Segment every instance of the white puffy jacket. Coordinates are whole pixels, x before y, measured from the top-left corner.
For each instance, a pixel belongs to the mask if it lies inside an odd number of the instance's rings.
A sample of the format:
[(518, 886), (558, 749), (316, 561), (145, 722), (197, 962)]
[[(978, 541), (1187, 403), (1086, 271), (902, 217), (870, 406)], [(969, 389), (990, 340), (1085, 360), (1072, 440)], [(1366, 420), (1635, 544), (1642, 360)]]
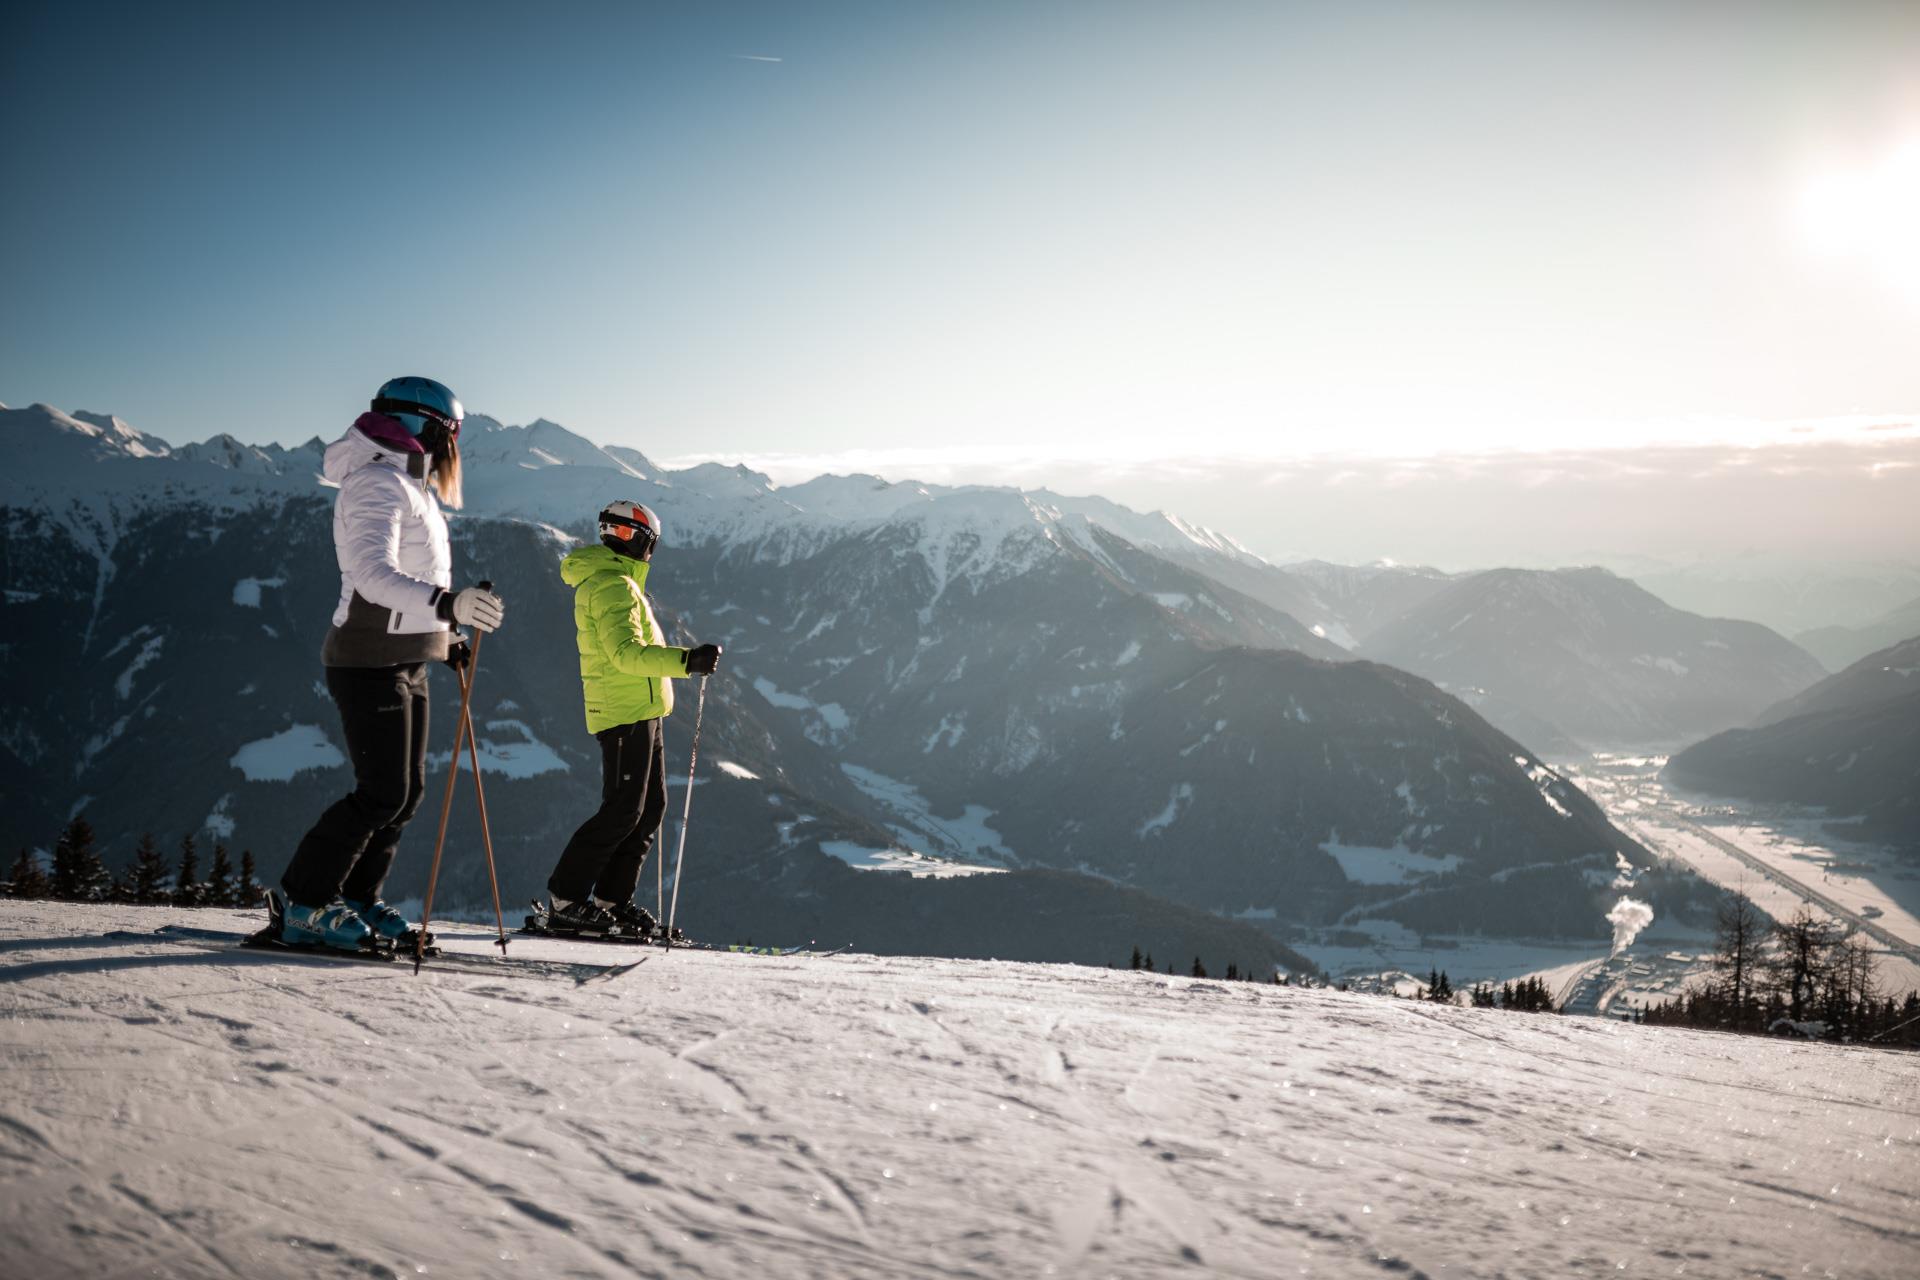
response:
[(341, 593), (322, 655), (326, 666), (384, 666), (445, 658), (450, 628), (434, 611), (439, 597), (451, 587), (451, 556), (446, 520), (426, 479), (426, 456), (387, 448), (356, 427), (326, 450), (323, 471), (338, 486), (332, 531), (342, 580)]

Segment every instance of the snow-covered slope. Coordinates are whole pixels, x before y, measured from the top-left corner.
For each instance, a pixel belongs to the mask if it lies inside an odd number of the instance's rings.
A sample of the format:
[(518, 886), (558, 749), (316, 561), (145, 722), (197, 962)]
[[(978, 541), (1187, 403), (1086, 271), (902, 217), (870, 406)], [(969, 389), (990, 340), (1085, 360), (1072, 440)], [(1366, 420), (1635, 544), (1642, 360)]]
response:
[[(866, 1277), (1839, 1276), (1863, 1280), (1910, 1278), (1920, 1257), (1920, 1076), (1910, 1055), (1121, 971), (984, 962), (662, 953), (612, 982), (348, 966), (147, 941), (168, 918), (212, 926), (220, 914), (0, 902), (0, 1190), (0, 1252), (9, 1275)], [(568, 961), (631, 959), (632, 953), (549, 942), (545, 954)], [(486, 938), (462, 929), (449, 945), (484, 955)]]

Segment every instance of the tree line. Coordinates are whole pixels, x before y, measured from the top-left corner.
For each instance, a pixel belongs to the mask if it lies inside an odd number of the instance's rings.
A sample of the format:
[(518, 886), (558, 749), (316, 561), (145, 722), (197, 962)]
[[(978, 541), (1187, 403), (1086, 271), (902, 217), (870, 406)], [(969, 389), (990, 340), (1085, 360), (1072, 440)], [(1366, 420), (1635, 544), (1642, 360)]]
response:
[(264, 902), (251, 850), (242, 850), (236, 867), (225, 843), (214, 841), (206, 874), (200, 874), (200, 850), (192, 833), (182, 837), (172, 859), (161, 851), (150, 832), (141, 836), (132, 861), (117, 874), (109, 872), (97, 846), (94, 830), (84, 818), (75, 817), (66, 824), (53, 846), (49, 867), (43, 868), (40, 857), (32, 850), (21, 848), (0, 891), (17, 898), (207, 907), (252, 908)]
[[(1226, 981), (1269, 982), (1275, 985), (1296, 985), (1295, 975), (1274, 972), (1269, 979), (1258, 978), (1252, 969), (1241, 970), (1236, 962), (1228, 962), (1222, 978)], [(1145, 953), (1136, 945), (1132, 950), (1129, 968), (1136, 971), (1159, 972), (1150, 953)], [(1197, 954), (1187, 972), (1193, 978), (1208, 978), (1212, 975)], [(1297, 985), (1308, 986), (1318, 985), (1310, 975), (1299, 975)], [(1175, 966), (1169, 961), (1163, 971), (1169, 975), (1175, 974)]]
[(1788, 920), (1770, 920), (1744, 893), (1729, 894), (1718, 908), (1711, 980), (1674, 999), (1643, 1011), (1638, 1020), (1650, 1024), (1721, 1030), (1749, 1034), (1796, 1034), (1834, 1041), (1868, 1042), (1920, 1048), (1920, 992), (1908, 992), (1903, 999), (1882, 990), (1874, 972), (1872, 947), (1857, 932), (1815, 915), (1804, 904)]

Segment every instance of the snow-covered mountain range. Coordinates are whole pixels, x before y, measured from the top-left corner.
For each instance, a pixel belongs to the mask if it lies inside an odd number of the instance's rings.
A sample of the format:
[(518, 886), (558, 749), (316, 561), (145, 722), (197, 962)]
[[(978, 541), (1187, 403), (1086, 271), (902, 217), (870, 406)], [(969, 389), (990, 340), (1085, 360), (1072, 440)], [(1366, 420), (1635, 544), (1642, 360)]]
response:
[[(475, 414), (463, 437), (469, 508), (453, 522), (461, 577), (492, 577), (509, 599), (509, 627), (487, 645), (476, 702), (508, 903), (537, 891), (564, 835), (591, 807), (598, 780), (573, 672), (570, 603), (554, 561), (610, 498), (647, 501), (667, 525), (651, 587), (677, 634), (728, 645), (709, 709), (686, 903), (731, 937), (861, 930), (862, 945), (1037, 958), (1119, 959), (1134, 942), (1177, 955), (1215, 927), (1252, 962), (1302, 965), (1277, 938), (1368, 921), (1526, 935), (1602, 936), (1614, 859), (1651, 860), (1535, 754), (1445, 691), (1344, 651), (1461, 586), (1428, 570), (1269, 565), (1227, 537), (1166, 514), (1134, 512), (1097, 498), (832, 476), (782, 488), (743, 468), (663, 469), (635, 450), (601, 448), (548, 421), (513, 428)], [(0, 412), (7, 604), (4, 838), (42, 845), (69, 814), (84, 812), (121, 853), (137, 833), (211, 832), (253, 848), (266, 875), (347, 774), (316, 654), (337, 584), (314, 442), (289, 451), (221, 440), (176, 449), (113, 420), (35, 407)], [(471, 816), (457, 804), (450, 902), (485, 903)], [(410, 834), (394, 888), (417, 892), (432, 834), (424, 821)], [(1693, 890), (1675, 879), (1659, 909), (1687, 910)], [(677, 716), (668, 740), (679, 759), (687, 726)], [(875, 866), (917, 869), (921, 878), (872, 874)], [(441, 717), (435, 750), (450, 747), (450, 717)]]

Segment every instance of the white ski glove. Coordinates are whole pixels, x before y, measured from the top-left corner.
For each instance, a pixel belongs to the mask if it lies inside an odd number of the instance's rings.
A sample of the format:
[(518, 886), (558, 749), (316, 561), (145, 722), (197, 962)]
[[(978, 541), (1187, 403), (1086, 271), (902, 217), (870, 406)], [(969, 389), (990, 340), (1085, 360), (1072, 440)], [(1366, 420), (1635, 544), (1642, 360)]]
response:
[(443, 593), (436, 605), (436, 613), (444, 620), (458, 626), (470, 625), (485, 633), (493, 633), (501, 624), (504, 612), (504, 601), (492, 592), (478, 587), (470, 587), (455, 593)]

